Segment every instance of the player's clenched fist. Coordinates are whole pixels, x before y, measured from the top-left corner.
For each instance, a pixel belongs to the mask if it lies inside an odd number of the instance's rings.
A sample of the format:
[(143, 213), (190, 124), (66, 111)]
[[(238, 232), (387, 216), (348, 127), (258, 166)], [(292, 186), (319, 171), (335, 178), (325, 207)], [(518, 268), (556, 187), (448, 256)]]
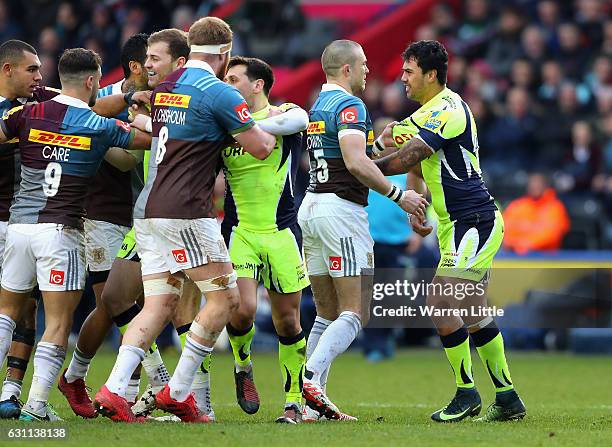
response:
[(418, 193), (413, 190), (408, 190), (403, 192), (402, 196), (398, 204), (405, 211), (410, 214), (414, 214), (423, 218), (424, 218), (425, 214), (425, 210), (428, 205), (427, 201), (422, 195)]
[(416, 215), (410, 215), (410, 221), (413, 231), (423, 237), (427, 236), (429, 234), (433, 231), (433, 226), (426, 226), (426, 222), (425, 219), (420, 217)]

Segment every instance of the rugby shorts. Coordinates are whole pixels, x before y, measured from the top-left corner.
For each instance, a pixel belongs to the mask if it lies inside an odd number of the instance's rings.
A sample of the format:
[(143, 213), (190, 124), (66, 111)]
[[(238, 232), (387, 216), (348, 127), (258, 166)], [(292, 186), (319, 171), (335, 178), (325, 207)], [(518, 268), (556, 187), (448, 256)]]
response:
[(363, 274), (373, 274), (369, 270), (374, 269), (373, 240), (370, 234), (367, 213), (362, 206), (338, 197), (332, 193), (323, 193), (317, 194), (308, 192), (299, 208), (298, 221), (302, 231), (303, 243), (303, 249), (308, 275), (328, 275), (334, 277), (344, 277), (359, 276)]
[(135, 219), (134, 227), (138, 254), (141, 260), (142, 275), (169, 272), (173, 273), (207, 264), (211, 262), (231, 262), (226, 245), (221, 234), (220, 226), (215, 218), (183, 219), (151, 218)]
[(102, 272), (111, 270), (112, 264), (122, 245), (125, 236), (130, 231), (129, 227), (122, 226), (104, 221), (85, 219), (84, 224), (87, 268), (91, 272)]
[(54, 223), (39, 223), (37, 224), (10, 224), (6, 233), (5, 261), (3, 265), (1, 283), (3, 288), (15, 292), (23, 293), (31, 291), (37, 283), (41, 291), (72, 291), (84, 289), (86, 276), (85, 243), (84, 232), (76, 228)]
[(236, 272), (239, 278), (251, 278), (262, 282), (266, 289), (279, 293), (292, 293), (300, 291), (310, 284), (306, 272), (300, 249), (301, 237), (299, 228), (288, 228), (270, 233), (258, 233), (247, 230), (239, 225), (223, 232), (229, 248), (229, 253)]
[(494, 256), (502, 245), (504, 230), (504, 223), (500, 211), (486, 211), (479, 213), (475, 213), (459, 220), (439, 223), (437, 231), (441, 255), (436, 274), (438, 276), (459, 278), (479, 282), (488, 280), (490, 270)]

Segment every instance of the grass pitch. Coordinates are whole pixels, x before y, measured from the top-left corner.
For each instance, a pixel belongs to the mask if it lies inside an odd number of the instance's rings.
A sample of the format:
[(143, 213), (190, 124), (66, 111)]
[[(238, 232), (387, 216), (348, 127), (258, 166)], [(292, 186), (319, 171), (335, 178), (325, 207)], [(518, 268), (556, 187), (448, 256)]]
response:
[[(510, 352), (509, 359), (512, 377), (528, 409), (527, 417), (521, 422), (489, 424), (477, 424), (470, 420), (454, 424), (436, 424), (429, 420), (430, 413), (447, 403), (454, 392), (453, 377), (441, 350), (410, 350), (401, 352), (391, 361), (370, 365), (356, 352), (345, 354), (334, 363), (328, 388), (330, 396), (345, 411), (360, 418), (358, 423), (325, 423), (288, 426), (271, 422), (282, 412), (283, 394), (276, 355), (254, 353), (255, 376), (262, 402), (260, 410), (255, 416), (249, 416), (242, 412), (235, 402), (231, 357), (227, 354), (215, 355), (212, 368), (213, 402), (218, 423), (205, 425), (193, 425), (170, 423), (153, 423), (141, 425), (116, 424), (102, 417), (92, 420), (84, 420), (73, 415), (62, 395), (54, 388), (50, 401), (65, 421), (61, 426), (68, 428), (68, 439), (55, 441), (30, 439), (26, 441), (8, 440), (7, 429), (17, 427), (52, 427), (60, 424), (31, 424), (0, 420), (0, 445), (117, 446), (135, 446), (177, 447), (226, 445), (252, 447), (259, 446), (352, 446), (356, 445), (463, 446), (583, 446), (612, 444), (612, 393), (609, 383), (612, 360), (608, 357), (577, 356), (539, 353), (529, 354)], [(114, 362), (114, 353), (103, 351), (94, 360), (87, 380), (94, 393), (106, 379)], [(493, 388), (474, 351), (474, 374), (485, 408), (494, 398)], [(172, 352), (165, 352), (163, 356), (169, 367), (174, 367), (178, 356)], [(26, 382), (30, 383), (31, 370)]]

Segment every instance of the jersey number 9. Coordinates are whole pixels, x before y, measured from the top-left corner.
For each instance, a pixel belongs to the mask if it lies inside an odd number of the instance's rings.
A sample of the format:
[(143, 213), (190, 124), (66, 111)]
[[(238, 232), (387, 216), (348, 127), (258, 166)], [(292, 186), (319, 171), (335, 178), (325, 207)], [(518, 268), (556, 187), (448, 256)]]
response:
[(52, 197), (56, 195), (59, 189), (60, 182), (62, 173), (62, 167), (59, 163), (55, 162), (50, 162), (47, 166), (45, 173), (45, 185), (43, 185), (43, 190), (44, 194), (48, 197)]

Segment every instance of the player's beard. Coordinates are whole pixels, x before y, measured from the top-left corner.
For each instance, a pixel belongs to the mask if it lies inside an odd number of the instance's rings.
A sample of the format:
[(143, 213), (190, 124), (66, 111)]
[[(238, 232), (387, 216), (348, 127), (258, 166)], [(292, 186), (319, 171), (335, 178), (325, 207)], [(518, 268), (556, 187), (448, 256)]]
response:
[(88, 102), (88, 106), (91, 107), (95, 106), (97, 97), (97, 91), (93, 90), (92, 91)]

